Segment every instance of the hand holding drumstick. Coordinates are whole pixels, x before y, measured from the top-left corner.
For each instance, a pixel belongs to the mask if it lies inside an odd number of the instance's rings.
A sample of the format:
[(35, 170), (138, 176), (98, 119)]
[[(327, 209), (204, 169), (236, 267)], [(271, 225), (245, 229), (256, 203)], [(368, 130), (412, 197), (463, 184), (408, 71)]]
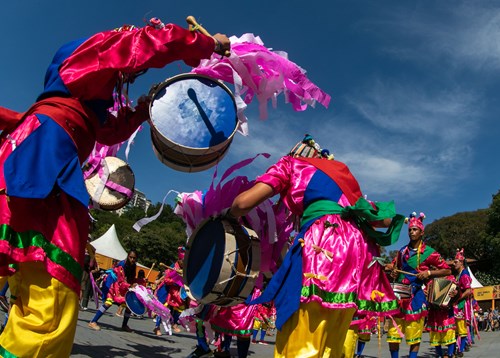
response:
[(224, 34), (219, 33), (212, 35), (204, 28), (199, 24), (193, 16), (187, 16), (186, 21), (189, 25), (190, 30), (194, 31), (197, 30), (203, 34), (209, 36), (213, 38), (215, 42), (215, 48), (214, 52), (221, 55), (228, 57), (230, 56), (230, 41), (228, 37)]

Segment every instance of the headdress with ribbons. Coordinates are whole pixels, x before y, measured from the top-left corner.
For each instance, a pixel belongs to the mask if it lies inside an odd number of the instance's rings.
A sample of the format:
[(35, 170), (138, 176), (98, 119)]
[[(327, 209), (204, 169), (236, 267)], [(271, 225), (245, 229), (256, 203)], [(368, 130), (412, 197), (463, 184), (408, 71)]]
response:
[(425, 214), (422, 212), (417, 216), (416, 212), (412, 212), (405, 220), (405, 223), (407, 223), (409, 228), (413, 227), (417, 227), (423, 231), (424, 231), (424, 226), (423, 221), (425, 218)]
[(332, 160), (334, 159), (334, 155), (330, 153), (328, 149), (322, 149), (320, 146), (313, 138), (310, 134), (305, 134), (304, 138), (293, 147), (288, 154), (289, 155), (294, 157), (315, 158), (323, 158), (327, 159)]

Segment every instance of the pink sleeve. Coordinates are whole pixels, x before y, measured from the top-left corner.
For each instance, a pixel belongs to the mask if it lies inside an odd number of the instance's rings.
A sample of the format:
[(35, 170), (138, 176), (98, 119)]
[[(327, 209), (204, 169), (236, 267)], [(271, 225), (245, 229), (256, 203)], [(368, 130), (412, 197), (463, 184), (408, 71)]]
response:
[(81, 98), (94, 91), (101, 93), (101, 88), (105, 87), (109, 90), (110, 85), (114, 86), (118, 72), (132, 73), (151, 68), (161, 68), (170, 63), (177, 60), (183, 60), (190, 65), (197, 65), (200, 59), (209, 58), (214, 50), (214, 41), (211, 37), (190, 31), (174, 24), (169, 24), (160, 30), (150, 26), (146, 26), (137, 30), (127, 31), (110, 31), (97, 33), (82, 44), (63, 62), (59, 71), (62, 80), (74, 96)]
[(472, 278), (467, 274), (462, 274), (459, 280), (459, 285), (461, 289), (465, 291), (466, 290), (471, 288), (472, 280)]
[(256, 182), (259, 182), (267, 184), (273, 188), (275, 194), (280, 193), (287, 189), (290, 184), (290, 181), (292, 169), (292, 165), (290, 160), (286, 157), (282, 157), (278, 162), (270, 167), (266, 172), (266, 173), (256, 179)]
[(450, 269), (449, 265), (446, 262), (441, 256), (438, 252), (434, 252), (425, 260), (425, 264), (428, 266), (433, 266), (437, 268), (435, 269)]

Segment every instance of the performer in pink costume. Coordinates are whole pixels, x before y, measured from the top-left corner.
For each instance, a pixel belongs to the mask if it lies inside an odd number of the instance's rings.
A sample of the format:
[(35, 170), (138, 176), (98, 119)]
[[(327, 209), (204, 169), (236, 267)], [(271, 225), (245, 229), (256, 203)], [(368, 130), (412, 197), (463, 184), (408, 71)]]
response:
[(457, 290), (451, 294), (455, 299), (454, 311), (456, 324), (457, 343), (460, 339), (460, 344), (457, 348), (457, 356), (462, 357), (464, 353), (467, 343), (470, 338), (468, 329), (472, 321), (472, 307), (471, 300), (473, 296), (471, 287), (472, 281), (469, 271), (467, 267), (463, 249), (457, 251), (454, 261), (453, 260), (452, 272), (455, 276), (457, 284)]
[[(256, 184), (235, 199), (226, 216), (236, 218), (246, 215), (254, 206), (277, 194), (290, 211), (301, 218), (301, 227), (293, 245), (279, 270), (274, 276), (261, 297), (251, 303), (260, 303), (274, 300), (277, 311), (277, 327), (281, 331), (277, 334), (275, 357), (316, 357), (320, 356), (341, 357), (344, 339), (353, 315), (357, 311), (361, 314), (386, 315), (397, 312), (397, 302), (390, 285), (382, 270), (375, 260), (380, 253), (377, 243), (389, 245), (397, 239), (404, 217), (396, 214), (392, 203), (370, 203), (363, 198), (358, 184), (345, 164), (333, 160), (329, 152), (320, 148), (310, 136), (306, 136), (287, 156), (283, 157), (256, 180)], [(387, 234), (374, 230), (373, 225), (391, 226)]]
[[(173, 265), (173, 267), (166, 268), (164, 276), (156, 291), (156, 296), (160, 302), (170, 309), (173, 318), (172, 329), (177, 333), (181, 332), (181, 330), (178, 326), (179, 315), (187, 308), (189, 307), (189, 299), (183, 287), (183, 261), (185, 253), (185, 247), (178, 247), (178, 260)], [(156, 316), (155, 327), (153, 331), (156, 335), (161, 335), (160, 327), (161, 321), (161, 316)]]
[[(410, 347), (409, 358), (417, 358), (424, 327), (425, 318), (428, 314), (428, 304), (422, 287), (432, 278), (448, 276), (451, 272), (449, 267), (439, 253), (424, 243), (424, 226), (423, 221), (425, 217), (424, 212), (418, 215), (414, 212), (407, 218), (409, 243), (401, 248), (392, 263), (386, 265), (386, 270), (392, 270), (391, 276), (398, 283), (409, 286), (411, 294), (409, 298), (403, 298), (398, 301), (400, 311), (395, 317), (396, 326), (389, 328), (387, 336), (391, 358), (399, 358), (399, 348), (403, 335)], [(446, 335), (435, 331), (430, 337), (435, 340), (436, 347), (446, 342)], [(442, 316), (435, 316), (432, 320), (443, 318)]]
[[(13, 293), (16, 297), (8, 324), (0, 339), (0, 356), (70, 356), (78, 312), (78, 299), (88, 227), (87, 207), (89, 202), (81, 168), (97, 142), (112, 145), (126, 140), (149, 115), (149, 99), (141, 100), (135, 109), (124, 107), (112, 114), (108, 109), (113, 107), (113, 92), (117, 87), (119, 92), (138, 75), (149, 68), (160, 68), (173, 61), (182, 60), (195, 67), (201, 58), (208, 58), (215, 51), (222, 54), (231, 47), (226, 35), (215, 34), (213, 38), (153, 19), (147, 26), (140, 28), (128, 26), (115, 30), (97, 33), (89, 38), (71, 42), (61, 47), (47, 70), (44, 89), (34, 105), (22, 114), (0, 106), (0, 228), (0, 273), (3, 277), (2, 285), (11, 275)], [(18, 344), (18, 337), (23, 337), (23, 344)], [(35, 292), (37, 286), (44, 288)]]

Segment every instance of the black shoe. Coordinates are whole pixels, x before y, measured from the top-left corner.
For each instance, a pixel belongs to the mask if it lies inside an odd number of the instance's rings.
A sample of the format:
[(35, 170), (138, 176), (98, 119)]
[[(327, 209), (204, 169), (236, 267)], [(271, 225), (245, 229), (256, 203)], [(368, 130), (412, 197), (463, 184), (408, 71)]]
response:
[(194, 352), (193, 352), (186, 358), (195, 358), (210, 357), (212, 356), (212, 352), (210, 349), (206, 350), (201, 347), (202, 346), (197, 346)]

